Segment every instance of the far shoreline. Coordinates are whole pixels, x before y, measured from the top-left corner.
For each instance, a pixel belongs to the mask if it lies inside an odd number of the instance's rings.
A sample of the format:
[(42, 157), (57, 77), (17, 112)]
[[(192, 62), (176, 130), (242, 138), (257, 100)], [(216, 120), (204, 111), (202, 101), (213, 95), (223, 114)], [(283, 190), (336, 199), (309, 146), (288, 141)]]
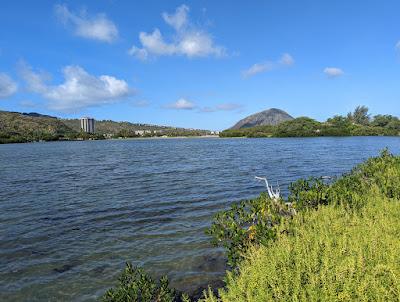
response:
[(387, 137), (400, 138), (400, 136), (394, 135), (360, 135), (338, 136), (284, 136), (280, 137), (276, 136), (264, 137), (251, 137), (241, 136), (223, 137), (216, 135), (207, 135), (203, 136), (184, 136), (166, 137), (162, 136), (158, 137), (136, 137), (116, 138), (94, 139), (65, 139), (42, 141), (15, 142), (4, 143), (0, 143), (0, 145), (23, 144), (51, 143), (60, 142), (76, 142), (99, 141), (112, 141), (135, 140), (162, 140), (185, 139), (220, 139), (224, 140), (235, 139), (244, 139), (248, 140), (259, 139), (296, 139), (335, 138), (367, 137), (375, 138), (382, 137)]

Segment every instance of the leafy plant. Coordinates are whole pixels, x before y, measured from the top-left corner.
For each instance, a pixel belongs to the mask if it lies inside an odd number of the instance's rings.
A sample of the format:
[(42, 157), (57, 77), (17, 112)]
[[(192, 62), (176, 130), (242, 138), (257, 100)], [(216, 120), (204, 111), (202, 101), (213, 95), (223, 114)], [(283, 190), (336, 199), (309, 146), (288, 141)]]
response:
[(264, 193), (252, 200), (246, 200), (232, 205), (232, 207), (215, 215), (212, 225), (206, 232), (211, 237), (214, 244), (225, 248), (229, 265), (235, 269), (243, 258), (245, 253), (250, 246), (257, 245), (266, 245), (271, 241), (276, 239), (278, 226), (299, 211), (315, 210), (324, 205), (341, 205), (356, 212), (365, 205), (365, 195), (372, 186), (376, 186), (381, 191), (382, 195), (388, 198), (400, 198), (400, 157), (393, 156), (386, 148), (379, 157), (372, 158), (357, 166), (349, 173), (329, 184), (318, 178), (301, 179), (293, 183), (289, 187), (290, 192), (287, 201), (283, 200), (276, 201), (272, 200)]
[(275, 226), (279, 225), (281, 221), (284, 217), (292, 216), (294, 212), (290, 205), (285, 203), (281, 200), (276, 201), (269, 198), (267, 194), (263, 193), (257, 198), (250, 200), (246, 200), (232, 205), (231, 209), (219, 213), (215, 216), (211, 227), (205, 232), (212, 237), (214, 245), (222, 245), (226, 250), (229, 265), (234, 269), (242, 258), (243, 254), (251, 245), (256, 243), (265, 244), (276, 237), (276, 231)]
[(318, 179), (299, 180), (291, 185), (289, 199), (298, 211), (291, 219), (283, 219), (274, 226), (275, 235), (273, 240), (253, 242), (242, 255), (238, 268), (232, 272), (228, 272), (226, 289), (220, 289), (218, 298), (210, 291), (205, 294), (204, 302), (247, 301), (397, 301), (400, 294), (400, 262), (397, 254), (400, 249), (400, 156), (394, 156), (385, 148), (379, 157), (371, 158), (357, 166), (349, 173), (329, 184), (324, 183)]
[(133, 267), (131, 263), (127, 263), (126, 267), (121, 275), (117, 286), (108, 290), (103, 297), (103, 302), (171, 302), (176, 301), (177, 296), (175, 290), (170, 288), (168, 278), (164, 275), (157, 284), (151, 277), (146, 274), (142, 268)]
[(377, 187), (373, 186), (368, 191), (369, 195), (365, 199), (365, 206), (357, 212), (348, 212), (345, 207), (332, 205), (320, 207), (317, 211), (306, 211), (282, 224), (279, 228), (277, 239), (266, 246), (261, 245), (250, 248), (240, 266), (239, 274), (228, 273), (226, 289), (219, 291), (219, 299), (210, 291), (203, 300), (207, 302), (284, 301), (398, 301), (400, 294), (400, 262), (398, 256), (400, 245), (400, 202), (391, 202), (382, 195)]

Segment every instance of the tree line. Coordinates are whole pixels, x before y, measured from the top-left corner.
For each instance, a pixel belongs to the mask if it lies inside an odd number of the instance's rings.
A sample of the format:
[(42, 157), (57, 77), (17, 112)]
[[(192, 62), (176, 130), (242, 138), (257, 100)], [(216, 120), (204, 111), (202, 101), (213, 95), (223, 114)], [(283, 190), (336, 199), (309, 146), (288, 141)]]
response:
[(301, 117), (288, 121), (283, 122), (275, 126), (268, 125), (264, 126), (258, 126), (240, 129), (231, 129), (225, 130), (220, 133), (220, 137), (305, 137), (328, 136), (395, 136), (400, 135), (400, 119), (392, 115), (376, 115), (372, 117), (369, 113), (369, 109), (365, 106), (358, 106), (354, 111), (347, 114), (347, 116), (336, 115), (328, 119), (323, 123), (308, 117)]

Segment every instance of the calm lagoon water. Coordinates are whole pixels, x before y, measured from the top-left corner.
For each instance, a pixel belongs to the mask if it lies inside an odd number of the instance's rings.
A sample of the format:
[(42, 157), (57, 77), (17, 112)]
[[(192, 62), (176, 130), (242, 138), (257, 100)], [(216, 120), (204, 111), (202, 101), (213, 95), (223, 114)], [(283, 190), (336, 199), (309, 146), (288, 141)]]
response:
[(254, 181), (254, 175), (266, 176), (274, 183), (279, 182), (282, 189), (286, 189), (289, 183), (301, 177), (329, 175), (339, 175), (350, 170), (354, 165), (388, 147), (393, 153), (400, 154), (400, 137), (352, 137), (347, 138), (231, 139), (168, 139), (65, 142), (0, 145), (0, 301), (94, 301), (114, 284), (126, 261), (142, 265), (155, 276), (167, 274), (177, 288), (189, 291), (209, 281), (220, 278), (224, 273), (224, 263), (221, 251), (210, 246), (209, 239), (203, 232), (210, 224), (213, 214), (228, 207), (232, 202), (257, 196), (265, 187)]

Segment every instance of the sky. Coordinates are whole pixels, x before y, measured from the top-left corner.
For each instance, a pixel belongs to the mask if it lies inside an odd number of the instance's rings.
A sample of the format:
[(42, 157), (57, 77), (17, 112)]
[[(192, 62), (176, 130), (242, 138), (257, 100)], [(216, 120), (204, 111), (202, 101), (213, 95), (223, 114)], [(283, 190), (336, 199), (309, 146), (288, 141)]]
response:
[(238, 1), (132, 1), (110, 0), (82, 1), (15, 1), (0, 1), (0, 110), (24, 112), (37, 112), (67, 118), (86, 116), (102, 119), (215, 130), (226, 129), (247, 115), (270, 108), (280, 108), (295, 117), (306, 116), (322, 121), (336, 114), (346, 114), (358, 105), (366, 105), (372, 114), (389, 114), (400, 116), (400, 0), (310, 1)]

